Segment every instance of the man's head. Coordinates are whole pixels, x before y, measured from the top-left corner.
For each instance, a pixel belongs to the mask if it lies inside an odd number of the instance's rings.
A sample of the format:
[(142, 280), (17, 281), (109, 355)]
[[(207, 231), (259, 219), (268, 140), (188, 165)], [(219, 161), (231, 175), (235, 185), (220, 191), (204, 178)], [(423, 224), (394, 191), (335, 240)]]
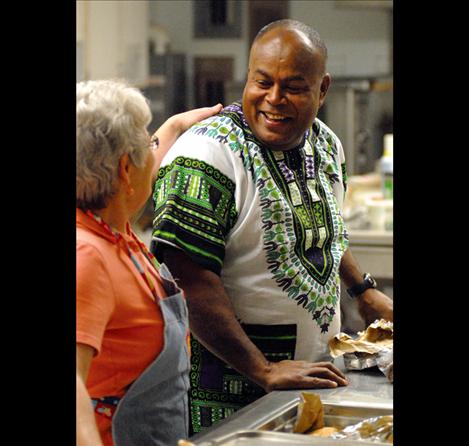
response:
[(300, 144), (306, 129), (310, 127), (324, 101), (330, 82), (330, 76), (325, 70), (327, 51), (317, 32), (303, 23), (291, 20), (282, 20), (272, 23), (260, 30), (253, 43), (250, 54), (247, 80), (243, 95), (243, 112), (251, 129), (259, 140), (274, 150), (288, 150)]

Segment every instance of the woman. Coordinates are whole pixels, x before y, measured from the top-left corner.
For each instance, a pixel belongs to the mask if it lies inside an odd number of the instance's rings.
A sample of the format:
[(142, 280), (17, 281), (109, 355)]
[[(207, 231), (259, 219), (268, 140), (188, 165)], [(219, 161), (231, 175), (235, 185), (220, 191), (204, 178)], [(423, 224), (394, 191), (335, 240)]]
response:
[(192, 124), (220, 111), (221, 105), (198, 109), (172, 116), (155, 133), (151, 139), (146, 129), (151, 119), (151, 113), (145, 97), (136, 89), (120, 81), (103, 80), (77, 83), (77, 212), (77, 425), (78, 445), (139, 446), (176, 444), (178, 439), (187, 437), (187, 398), (189, 362), (187, 344), (187, 309), (182, 295), (165, 266), (159, 265), (130, 227), (130, 221), (148, 200), (162, 158), (180, 134)]

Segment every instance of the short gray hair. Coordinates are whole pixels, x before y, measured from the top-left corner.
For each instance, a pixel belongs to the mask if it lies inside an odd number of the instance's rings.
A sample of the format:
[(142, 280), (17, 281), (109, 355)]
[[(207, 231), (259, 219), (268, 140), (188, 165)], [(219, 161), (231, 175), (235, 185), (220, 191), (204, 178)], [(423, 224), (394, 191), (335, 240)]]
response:
[(151, 120), (151, 112), (147, 100), (139, 90), (130, 86), (125, 80), (93, 80), (77, 83), (76, 87), (77, 103), (76, 126), (76, 195), (77, 207), (84, 209), (101, 209), (107, 206), (110, 198), (116, 193), (116, 181), (118, 177), (118, 166), (120, 158), (127, 153), (135, 167), (142, 168), (145, 164), (148, 141), (147, 127)]
[(300, 32), (304, 34), (310, 41), (314, 47), (320, 50), (323, 54), (325, 61), (327, 58), (327, 48), (324, 42), (317, 31), (310, 26), (302, 22), (296, 20), (290, 19), (282, 19), (270, 23), (264, 26), (257, 34), (253, 42), (253, 44), (260, 38), (269, 31), (275, 28), (279, 28), (292, 29)]

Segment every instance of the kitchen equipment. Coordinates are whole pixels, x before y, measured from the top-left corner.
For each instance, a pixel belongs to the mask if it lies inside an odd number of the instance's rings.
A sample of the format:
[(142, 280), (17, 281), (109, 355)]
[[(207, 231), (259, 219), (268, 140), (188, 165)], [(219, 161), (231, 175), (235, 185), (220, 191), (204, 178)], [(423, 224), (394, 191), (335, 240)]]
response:
[(250, 430), (240, 431), (228, 435), (222, 438), (197, 444), (200, 446), (269, 446), (273, 445), (292, 446), (300, 446), (304, 445), (319, 446), (389, 446), (389, 443), (375, 442), (359, 440), (351, 440), (343, 439), (337, 440), (325, 437), (315, 437), (307, 435), (295, 434), (290, 434), (275, 432), (267, 432)]
[[(300, 398), (299, 397), (271, 412), (256, 429), (240, 430), (208, 441), (196, 442), (197, 446), (260, 446), (276, 444), (281, 445), (301, 445), (346, 446), (389, 445), (389, 443), (373, 442), (362, 440), (335, 439), (324, 437), (316, 437), (305, 434), (293, 434), (292, 430), (295, 423)], [(342, 429), (347, 426), (356, 424), (367, 418), (393, 414), (393, 409), (388, 405), (357, 403), (348, 402), (347, 404), (323, 402), (325, 426), (332, 426)]]
[(367, 208), (367, 212), (368, 220), (370, 224), (370, 229), (375, 230), (383, 231), (384, 230), (392, 230), (393, 221), (392, 217), (393, 203), (393, 199), (384, 199), (379, 196), (374, 196), (366, 199), (365, 203)]
[(383, 156), (380, 162), (380, 167), (382, 179), (382, 187), (383, 195), (385, 199), (393, 199), (393, 134), (385, 134), (383, 146), (384, 144)]

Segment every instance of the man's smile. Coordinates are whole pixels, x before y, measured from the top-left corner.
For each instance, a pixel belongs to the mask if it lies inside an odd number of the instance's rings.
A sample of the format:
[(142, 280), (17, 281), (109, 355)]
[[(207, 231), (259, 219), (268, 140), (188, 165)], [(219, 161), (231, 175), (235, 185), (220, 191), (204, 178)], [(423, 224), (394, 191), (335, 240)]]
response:
[(275, 125), (287, 123), (293, 120), (293, 118), (279, 113), (272, 113), (264, 111), (260, 111), (259, 114), (264, 117), (264, 121), (268, 124), (271, 125)]

